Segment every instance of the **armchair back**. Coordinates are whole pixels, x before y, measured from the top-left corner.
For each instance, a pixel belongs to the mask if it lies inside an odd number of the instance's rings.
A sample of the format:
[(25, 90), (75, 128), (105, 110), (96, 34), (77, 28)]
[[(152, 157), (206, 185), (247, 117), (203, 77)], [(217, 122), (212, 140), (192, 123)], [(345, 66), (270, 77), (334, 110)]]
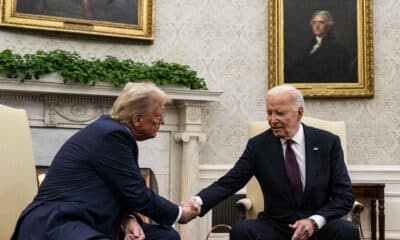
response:
[(31, 135), (27, 117), (25, 110), (11, 108), (0, 104), (0, 239), (10, 239), (12, 233), (19, 215), (29, 202), (31, 202), (37, 191), (37, 181), (35, 168), (34, 155), (32, 146)]

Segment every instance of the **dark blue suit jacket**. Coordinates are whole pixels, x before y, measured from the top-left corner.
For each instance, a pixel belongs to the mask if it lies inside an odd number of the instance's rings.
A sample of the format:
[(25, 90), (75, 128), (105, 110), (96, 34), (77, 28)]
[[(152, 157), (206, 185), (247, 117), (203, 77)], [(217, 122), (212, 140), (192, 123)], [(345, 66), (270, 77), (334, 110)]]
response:
[(138, 165), (138, 148), (133, 135), (124, 125), (108, 116), (103, 116), (74, 135), (63, 145), (55, 157), (45, 179), (32, 203), (23, 211), (17, 225), (14, 239), (25, 239), (110, 239), (118, 226), (121, 211), (126, 209), (144, 214), (160, 224), (173, 224), (178, 214), (178, 206), (159, 196), (146, 186)]
[(219, 202), (238, 191), (249, 181), (251, 177), (255, 176), (260, 184), (264, 198), (264, 212), (259, 213), (258, 218), (267, 218), (287, 224), (306, 217), (316, 214), (324, 216), (328, 221), (335, 218), (340, 218), (350, 210), (354, 201), (350, 179), (343, 158), (343, 153), (338, 136), (322, 130), (303, 125), (305, 135), (306, 159), (306, 181), (303, 201), (301, 205), (297, 204), (292, 194), (286, 173), (282, 147), (280, 139), (274, 136), (270, 129), (250, 139), (244, 152), (240, 158), (229, 172), (211, 185), (197, 194), (202, 198), (203, 202), (201, 215), (203, 215)]

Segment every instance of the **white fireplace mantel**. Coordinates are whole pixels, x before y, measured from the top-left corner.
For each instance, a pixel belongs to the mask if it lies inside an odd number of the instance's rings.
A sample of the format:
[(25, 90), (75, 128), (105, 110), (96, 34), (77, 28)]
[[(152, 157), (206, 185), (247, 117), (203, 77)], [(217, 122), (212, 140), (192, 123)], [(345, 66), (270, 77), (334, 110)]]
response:
[[(95, 86), (79, 84), (64, 84), (58, 76), (54, 78), (47, 77), (43, 80), (28, 80), (22, 83), (18, 80), (0, 77), (0, 94), (1, 103), (27, 109), (31, 127), (50, 127), (81, 128), (98, 117), (100, 114), (109, 112), (110, 107), (115, 99), (119, 94), (122, 88), (115, 87), (108, 84), (102, 83), (96, 84)], [(185, 118), (179, 119), (180, 113), (176, 116), (170, 116), (168, 110), (176, 108), (180, 112), (186, 109), (190, 113), (198, 114), (196, 109), (201, 108), (208, 103), (217, 101), (222, 92), (216, 92), (200, 90), (191, 90), (187, 88), (177, 87), (161, 87), (170, 97), (174, 102), (167, 106), (166, 127), (174, 129), (179, 126), (185, 128), (179, 120), (185, 121), (185, 123), (191, 124), (188, 119), (195, 117)], [(43, 113), (41, 117), (37, 108)]]
[[(20, 92), (32, 94), (63, 94), (75, 96), (85, 96), (108, 97), (115, 97), (119, 95), (121, 88), (115, 87), (105, 83), (97, 83), (95, 86), (89, 85), (71, 83), (73, 84), (64, 84), (59, 76), (51, 74), (50, 76), (37, 80), (27, 80), (23, 83), (18, 80), (0, 77), (0, 88), (1, 92)], [(185, 87), (175, 86), (160, 87), (174, 100), (182, 100), (206, 102), (218, 101), (219, 97), (223, 92), (217, 92), (201, 90), (191, 90)], [(54, 76), (56, 77), (53, 80), (48, 78)]]
[[(42, 149), (35, 149), (36, 162), (42, 164), (50, 164), (53, 155), (58, 147), (56, 143), (62, 144), (70, 135), (96, 119), (102, 114), (109, 112), (113, 102), (122, 89), (105, 84), (99, 84), (92, 86), (77, 84), (66, 84), (50, 75), (50, 78), (38, 80), (29, 80), (22, 83), (17, 80), (0, 77), (0, 104), (26, 109), (33, 136), (33, 146)], [(173, 103), (166, 105), (165, 124), (161, 126), (159, 136), (151, 143), (142, 145), (144, 151), (141, 155), (146, 163), (146, 155), (150, 159), (158, 180), (160, 192), (166, 197), (177, 203), (188, 199), (199, 190), (199, 178), (200, 144), (206, 141), (206, 136), (203, 130), (202, 110), (206, 104), (218, 101), (222, 92), (218, 92), (199, 90), (191, 90), (179, 87), (163, 87), (164, 91), (171, 97)], [(189, 224), (179, 228), (182, 239), (193, 239), (194, 233), (199, 231), (198, 224)]]

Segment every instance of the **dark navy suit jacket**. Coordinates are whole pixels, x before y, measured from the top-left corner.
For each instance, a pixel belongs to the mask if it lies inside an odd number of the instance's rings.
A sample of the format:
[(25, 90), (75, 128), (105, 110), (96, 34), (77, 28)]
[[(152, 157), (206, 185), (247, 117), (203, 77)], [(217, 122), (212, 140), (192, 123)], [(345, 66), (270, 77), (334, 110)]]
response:
[(350, 210), (354, 201), (350, 179), (344, 161), (339, 137), (329, 132), (303, 125), (305, 134), (306, 172), (306, 181), (303, 202), (298, 206), (291, 191), (285, 169), (283, 152), (280, 139), (274, 136), (270, 129), (250, 139), (244, 152), (240, 158), (229, 172), (211, 185), (198, 193), (203, 201), (201, 215), (203, 215), (219, 202), (238, 191), (249, 181), (251, 177), (255, 176), (260, 184), (264, 198), (264, 211), (259, 214), (257, 218), (266, 218), (286, 224), (293, 223), (297, 220), (316, 214), (323, 216), (328, 220), (342, 217)]
[(63, 145), (55, 157), (45, 179), (32, 203), (22, 213), (16, 228), (14, 239), (111, 239), (119, 223), (121, 210), (135, 211), (144, 214), (160, 224), (173, 224), (178, 214), (178, 206), (159, 196), (146, 186), (138, 165), (138, 148), (133, 135), (124, 125), (108, 116), (103, 116), (74, 135)]

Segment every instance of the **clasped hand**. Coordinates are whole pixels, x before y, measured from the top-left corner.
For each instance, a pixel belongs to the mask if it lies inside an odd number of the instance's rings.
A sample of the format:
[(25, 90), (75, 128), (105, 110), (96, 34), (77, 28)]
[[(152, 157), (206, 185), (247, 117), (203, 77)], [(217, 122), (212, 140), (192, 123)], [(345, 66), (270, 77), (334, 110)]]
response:
[(291, 239), (294, 240), (306, 240), (310, 238), (314, 233), (315, 232), (314, 225), (311, 219), (302, 219), (297, 221), (293, 224), (289, 224), (289, 227), (294, 230), (294, 233)]
[(189, 201), (180, 203), (180, 206), (182, 210), (182, 214), (178, 222), (181, 224), (185, 224), (187, 223), (198, 216), (200, 214), (201, 208), (199, 204), (193, 199), (192, 199)]

